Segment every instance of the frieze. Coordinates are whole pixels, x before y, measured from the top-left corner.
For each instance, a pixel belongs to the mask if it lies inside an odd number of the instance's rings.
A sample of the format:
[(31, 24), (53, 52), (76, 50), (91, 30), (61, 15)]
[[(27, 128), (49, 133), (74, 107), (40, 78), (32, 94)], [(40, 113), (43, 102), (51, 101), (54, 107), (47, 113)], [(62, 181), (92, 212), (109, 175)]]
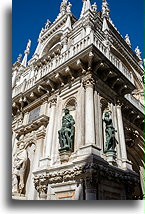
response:
[[(97, 184), (97, 182), (101, 181), (102, 177), (106, 178), (115, 182), (125, 184), (123, 185), (128, 185), (132, 186), (132, 188), (139, 184), (139, 177), (136, 173), (130, 172), (126, 172), (121, 170), (117, 170), (117, 171), (110, 166), (94, 163), (89, 163), (84, 166), (82, 165), (76, 166), (71, 169), (68, 169), (62, 170), (58, 172), (53, 173), (49, 172), (45, 174), (45, 179), (47, 180), (47, 184), (52, 184), (66, 182), (73, 180), (80, 181), (85, 181), (89, 179), (94, 182), (94, 180)], [(38, 180), (39, 181), (35, 182), (35, 186), (36, 190), (40, 188), (38, 186), (43, 176), (43, 172), (41, 175), (38, 175), (34, 177), (34, 180)]]

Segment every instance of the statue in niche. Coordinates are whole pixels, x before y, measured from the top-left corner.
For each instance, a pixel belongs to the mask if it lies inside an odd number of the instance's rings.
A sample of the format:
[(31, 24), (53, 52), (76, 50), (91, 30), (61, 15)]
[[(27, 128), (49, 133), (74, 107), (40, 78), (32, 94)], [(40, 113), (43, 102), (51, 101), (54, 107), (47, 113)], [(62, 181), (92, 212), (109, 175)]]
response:
[(106, 134), (106, 145), (105, 152), (111, 151), (115, 151), (116, 146), (116, 142), (117, 142), (115, 138), (115, 132), (117, 132), (113, 126), (112, 119), (110, 117), (111, 113), (110, 111), (105, 113), (103, 121), (105, 122), (106, 126), (105, 132)]
[(25, 182), (24, 182), (26, 170), (28, 157), (27, 152), (25, 148), (25, 146), (23, 142), (21, 142), (19, 146), (19, 151), (15, 154), (14, 159), (13, 166), (13, 170), (12, 174), (13, 176), (12, 189), (13, 187), (12, 192), (14, 193), (18, 193), (22, 194), (25, 186)]
[(73, 149), (74, 137), (75, 132), (75, 128), (74, 126), (75, 122), (73, 118), (68, 109), (66, 109), (64, 110), (65, 114), (62, 119), (62, 126), (61, 130), (58, 131), (59, 137), (59, 141), (61, 149), (59, 150), (60, 152), (65, 151), (71, 151), (72, 153)]

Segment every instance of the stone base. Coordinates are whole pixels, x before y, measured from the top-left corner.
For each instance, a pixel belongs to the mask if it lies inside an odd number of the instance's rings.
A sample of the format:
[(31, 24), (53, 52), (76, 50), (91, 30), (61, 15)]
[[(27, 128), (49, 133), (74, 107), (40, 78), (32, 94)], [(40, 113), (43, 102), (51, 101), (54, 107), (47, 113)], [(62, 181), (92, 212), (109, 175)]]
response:
[(68, 162), (70, 156), (72, 152), (70, 151), (63, 151), (59, 153), (60, 157), (60, 161), (63, 162)]
[(107, 162), (111, 163), (109, 164), (115, 165), (116, 163), (116, 151), (108, 151), (104, 154), (106, 154)]
[(45, 158), (41, 158), (39, 161), (39, 167), (42, 168), (48, 167), (50, 164), (50, 160), (52, 160), (48, 157), (43, 157)]
[(127, 160), (122, 160), (122, 168), (125, 170), (132, 170), (132, 165), (131, 161)]
[(26, 196), (24, 194), (16, 193), (12, 193), (12, 199), (17, 200), (26, 200)]
[(89, 145), (82, 146), (78, 151), (78, 154), (77, 155), (81, 157), (81, 156), (85, 156), (88, 155), (86, 156), (94, 154), (95, 155), (100, 156), (100, 152), (101, 148), (100, 150), (96, 145), (89, 144)]

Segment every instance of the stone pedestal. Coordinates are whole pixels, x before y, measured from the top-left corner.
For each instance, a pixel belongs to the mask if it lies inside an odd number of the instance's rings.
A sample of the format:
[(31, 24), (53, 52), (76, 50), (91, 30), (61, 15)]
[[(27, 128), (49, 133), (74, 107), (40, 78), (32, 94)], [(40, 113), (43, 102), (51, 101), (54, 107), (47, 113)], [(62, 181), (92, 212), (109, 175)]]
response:
[(23, 194), (17, 193), (13, 193), (12, 195), (12, 199), (17, 200), (26, 200), (26, 196)]
[(69, 158), (71, 154), (71, 152), (69, 151), (60, 151), (59, 156), (60, 154), (60, 159), (61, 163), (66, 162), (68, 162)]
[(45, 168), (49, 166), (50, 164), (51, 159), (48, 157), (43, 157), (45, 158), (41, 158), (39, 161), (39, 167), (41, 168)]
[(109, 164), (115, 165), (116, 161), (116, 156), (117, 158), (116, 154), (116, 151), (107, 151), (106, 154), (107, 162), (111, 163)]

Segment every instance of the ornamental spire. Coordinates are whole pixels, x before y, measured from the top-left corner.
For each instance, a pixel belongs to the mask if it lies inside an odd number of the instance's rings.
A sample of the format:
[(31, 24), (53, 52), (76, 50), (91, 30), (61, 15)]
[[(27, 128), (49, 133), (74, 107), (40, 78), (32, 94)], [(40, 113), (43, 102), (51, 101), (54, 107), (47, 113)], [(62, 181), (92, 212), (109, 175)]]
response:
[(83, 1), (83, 5), (80, 17), (83, 17), (84, 14), (87, 10), (91, 9), (91, 5), (90, 0), (81, 0)]
[(30, 41), (29, 39), (26, 47), (26, 50), (24, 52), (25, 55), (21, 64), (22, 66), (26, 67), (27, 63), (27, 58), (30, 52), (31, 43), (31, 39)]

